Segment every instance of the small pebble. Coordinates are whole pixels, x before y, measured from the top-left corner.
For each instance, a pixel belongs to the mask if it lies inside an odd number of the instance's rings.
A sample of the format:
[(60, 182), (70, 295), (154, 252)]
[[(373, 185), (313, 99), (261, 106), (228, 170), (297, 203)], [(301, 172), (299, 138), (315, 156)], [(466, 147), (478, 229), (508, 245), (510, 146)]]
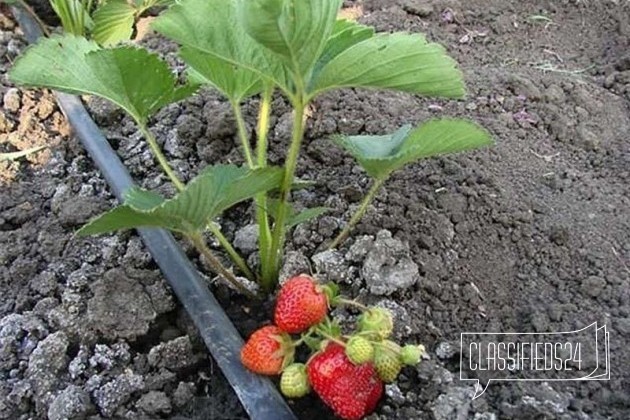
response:
[(21, 99), (19, 91), (16, 87), (8, 89), (3, 98), (4, 108), (9, 111), (15, 113), (20, 109), (21, 105)]

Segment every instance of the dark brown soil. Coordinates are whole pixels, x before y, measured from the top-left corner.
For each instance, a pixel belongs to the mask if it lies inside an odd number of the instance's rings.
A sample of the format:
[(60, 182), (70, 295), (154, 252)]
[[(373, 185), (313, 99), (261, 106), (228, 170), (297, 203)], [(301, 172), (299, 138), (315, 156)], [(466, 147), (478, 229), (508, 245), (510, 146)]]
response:
[[(470, 154), (434, 159), (413, 165), (393, 176), (356, 230), (354, 238), (388, 229), (395, 238), (407, 242), (422, 277), (416, 286), (384, 299), (367, 294), (360, 276), (345, 284), (345, 292), (369, 302), (393, 306), (406, 327), (398, 334), (406, 341), (424, 342), (431, 356), (417, 369), (408, 369), (380, 406), (373, 419), (630, 418), (630, 198), (630, 3), (620, 0), (509, 1), (499, 0), (367, 0), (347, 3), (362, 8), (360, 20), (382, 31), (401, 30), (427, 33), (431, 39), (443, 44), (461, 65), (468, 83), (468, 98), (463, 101), (435, 101), (400, 94), (346, 91), (319, 98), (314, 104), (298, 172), (301, 178), (317, 180), (316, 186), (293, 197), (305, 206), (328, 204), (333, 209), (328, 215), (295, 229), (287, 248), (310, 256), (335, 233), (369, 185), (369, 179), (348, 156), (330, 145), (330, 134), (381, 133), (435, 116), (461, 116), (476, 120), (492, 132), (497, 146)], [(71, 236), (82, 223), (114, 203), (105, 185), (74, 138), (68, 136), (58, 110), (41, 110), (53, 98), (49, 93), (20, 91), (20, 107), (14, 112), (4, 107), (0, 116), (11, 123), (0, 131), (0, 153), (47, 143), (51, 150), (21, 163), (0, 167), (0, 313), (0, 363), (0, 410), (0, 418), (44, 417), (59, 392), (75, 384), (92, 399), (83, 415), (105, 415), (89, 382), (100, 376), (99, 391), (132, 370), (145, 384), (131, 388), (114, 412), (125, 417), (243, 418), (238, 402), (206, 354), (187, 318), (177, 306), (137, 238), (131, 233), (83, 240)], [(611, 381), (491, 384), (483, 397), (471, 402), (471, 383), (459, 381), (459, 338), (462, 331), (533, 332), (570, 331), (595, 323), (609, 326)], [(161, 111), (152, 125), (175, 167), (186, 178), (212, 162), (241, 162), (228, 104), (214, 93), (206, 92)], [(139, 182), (149, 188), (169, 189), (132, 123), (117, 110), (91, 100), (90, 110)], [(124, 328), (115, 328), (103, 305), (120, 303), (103, 292), (112, 278), (148, 305)], [(65, 357), (48, 382), (28, 371), (34, 349), (14, 348), (17, 343), (40, 347), (65, 344)], [(272, 162), (282, 162), (290, 128), (290, 109), (277, 97), (272, 128)], [(151, 352), (178, 337), (190, 337), (189, 364), (164, 366), (150, 363)], [(90, 359), (103, 352), (96, 345), (128, 346), (127, 357), (110, 357), (112, 365), (90, 364), (76, 377), (70, 368), (83, 349)], [(3, 76), (23, 41), (13, 33), (12, 22), (2, 17), (2, 96), (11, 87)], [(263, 320), (247, 318), (248, 305), (232, 301), (227, 290), (214, 288), (244, 335)], [(222, 228), (229, 237), (251, 221), (251, 208), (241, 205), (222, 219)], [(296, 411), (304, 419), (330, 415), (314, 398), (295, 403)], [(175, 47), (154, 36), (144, 43), (175, 62)], [(24, 316), (21, 333), (9, 336), (12, 313)], [(182, 383), (190, 383), (195, 399), (183, 399)], [(249, 124), (254, 124), (255, 105), (245, 107)], [(154, 409), (165, 400), (171, 408)], [(352, 263), (342, 269), (352, 273)]]

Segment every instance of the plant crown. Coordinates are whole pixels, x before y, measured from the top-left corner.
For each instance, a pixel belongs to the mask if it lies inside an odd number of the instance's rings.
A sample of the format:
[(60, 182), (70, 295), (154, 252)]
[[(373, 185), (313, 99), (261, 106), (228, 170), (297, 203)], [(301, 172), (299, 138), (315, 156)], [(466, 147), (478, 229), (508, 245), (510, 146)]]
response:
[[(128, 191), (122, 205), (94, 219), (79, 231), (81, 235), (106, 233), (114, 230), (148, 226), (165, 228), (180, 233), (192, 242), (212, 268), (245, 294), (252, 291), (217, 259), (203, 240), (202, 232), (208, 230), (216, 237), (241, 273), (268, 291), (276, 285), (287, 230), (324, 212), (325, 208), (306, 209), (300, 212), (290, 205), (291, 190), (305, 187), (295, 176), (309, 104), (322, 93), (343, 88), (386, 89), (439, 98), (462, 98), (465, 92), (462, 74), (443, 47), (429, 41), (421, 34), (399, 33), (376, 34), (372, 28), (350, 21), (337, 19), (342, 0), (183, 0), (172, 5), (153, 22), (153, 28), (180, 45), (180, 56), (187, 66), (187, 82), (181, 85), (164, 61), (144, 49), (131, 45), (107, 46), (129, 37), (129, 13), (123, 17), (122, 9), (157, 4), (153, 1), (108, 0), (95, 12), (95, 22), (108, 21), (107, 29), (92, 31), (93, 41), (68, 33), (40, 40), (15, 63), (10, 75), (15, 84), (50, 88), (70, 93), (96, 95), (107, 99), (124, 109), (137, 124), (162, 168), (177, 189), (177, 194), (170, 198), (136, 188)], [(201, 86), (208, 86), (221, 92), (231, 104), (236, 120), (245, 166), (211, 165), (185, 184), (171, 167), (148, 127), (149, 120), (160, 108), (193, 94)], [(423, 158), (478, 148), (492, 143), (489, 134), (475, 123), (457, 119), (431, 119), (418, 127), (405, 126), (391, 134), (375, 136), (335, 136), (334, 141), (350, 153), (373, 180), (372, 186), (347, 226), (330, 245), (339, 246), (362, 216), (382, 185), (394, 171)], [(213, 220), (235, 204), (250, 199), (255, 201), (256, 219), (259, 229), (260, 273), (255, 273), (234, 249)], [(294, 112), (291, 142), (282, 168), (269, 166), (267, 160), (269, 122), (274, 91), (282, 93), (292, 105)], [(261, 97), (254, 149), (241, 112), (242, 103), (254, 95)]]

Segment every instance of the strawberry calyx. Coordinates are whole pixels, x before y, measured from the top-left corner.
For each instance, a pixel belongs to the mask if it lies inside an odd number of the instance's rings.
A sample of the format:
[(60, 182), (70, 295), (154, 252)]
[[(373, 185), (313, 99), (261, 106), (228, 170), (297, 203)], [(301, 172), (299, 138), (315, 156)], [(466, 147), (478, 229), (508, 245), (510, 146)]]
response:
[(322, 337), (327, 340), (334, 342), (341, 345), (345, 347), (345, 342), (343, 341), (341, 327), (337, 321), (333, 320), (329, 317), (326, 317), (321, 323), (315, 326), (315, 332)]
[(368, 335), (372, 335), (376, 339), (386, 339), (393, 333), (393, 318), (391, 312), (385, 308), (377, 307), (372, 307), (362, 313), (358, 320), (359, 331)]
[(339, 297), (339, 286), (334, 283), (330, 282), (325, 284), (316, 286), (316, 289), (320, 292), (325, 294), (329, 308), (333, 306), (336, 301)]
[(351, 300), (344, 297), (340, 295), (336, 295), (331, 301), (331, 306), (347, 306), (355, 308), (362, 312), (369, 311), (371, 308), (355, 300)]
[(296, 346), (294, 342), (289, 334), (282, 332), (284, 333), (279, 334), (275, 334), (271, 337), (280, 344), (280, 348), (274, 353), (273, 357), (283, 358), (282, 367), (282, 371), (288, 366), (293, 363), (294, 359)]

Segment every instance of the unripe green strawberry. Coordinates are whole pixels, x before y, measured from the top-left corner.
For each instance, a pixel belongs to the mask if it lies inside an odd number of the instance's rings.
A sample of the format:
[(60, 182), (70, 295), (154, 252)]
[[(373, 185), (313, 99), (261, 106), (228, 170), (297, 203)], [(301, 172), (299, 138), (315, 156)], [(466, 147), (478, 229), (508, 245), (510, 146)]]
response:
[(355, 364), (361, 364), (369, 362), (373, 360), (374, 354), (374, 348), (370, 341), (363, 337), (359, 336), (353, 336), (347, 341), (345, 352), (348, 358)]
[(379, 344), (375, 346), (374, 359), (374, 366), (381, 380), (386, 383), (391, 383), (395, 381), (399, 374), (402, 368), (402, 364), (400, 360), (399, 353), (392, 348), (389, 344), (397, 345), (389, 341), (385, 341), (384, 344)]
[(281, 376), (280, 383), (280, 387), (282, 394), (289, 398), (299, 398), (304, 396), (310, 392), (310, 385), (309, 383), (305, 365), (301, 363), (293, 363), (285, 368)]
[(364, 312), (359, 318), (358, 321), (359, 331), (373, 333), (377, 339), (385, 339), (389, 337), (393, 330), (393, 318), (391, 312), (385, 308), (373, 307)]
[(401, 350), (400, 355), (400, 359), (403, 364), (413, 366), (418, 364), (421, 358), (425, 351), (424, 345), (405, 345)]

